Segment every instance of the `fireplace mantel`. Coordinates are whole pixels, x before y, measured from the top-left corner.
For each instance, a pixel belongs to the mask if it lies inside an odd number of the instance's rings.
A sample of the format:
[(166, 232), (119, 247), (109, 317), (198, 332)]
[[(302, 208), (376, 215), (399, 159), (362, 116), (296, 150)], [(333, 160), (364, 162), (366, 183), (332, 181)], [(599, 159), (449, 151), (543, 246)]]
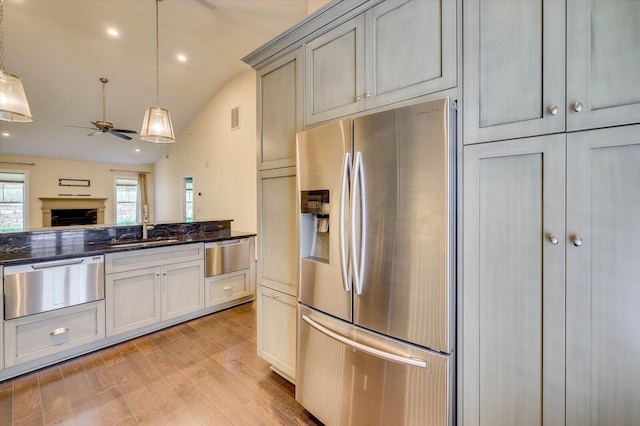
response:
[(42, 206), (41, 206), (43, 217), (43, 227), (51, 227), (51, 211), (59, 209), (97, 209), (97, 224), (104, 224), (104, 218), (105, 202), (108, 198), (85, 198), (53, 197), (49, 198), (45, 197), (41, 197)]

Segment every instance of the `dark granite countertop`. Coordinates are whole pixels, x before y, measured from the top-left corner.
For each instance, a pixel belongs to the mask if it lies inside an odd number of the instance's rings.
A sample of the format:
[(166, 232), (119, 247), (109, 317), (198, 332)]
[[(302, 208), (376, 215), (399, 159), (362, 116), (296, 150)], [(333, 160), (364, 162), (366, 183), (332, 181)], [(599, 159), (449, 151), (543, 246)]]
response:
[[(221, 226), (211, 226), (209, 221), (206, 227), (194, 228), (190, 224), (186, 230), (184, 223), (174, 226), (156, 227), (155, 232), (150, 231), (148, 240), (153, 241), (153, 245), (143, 246), (129, 246), (125, 243), (141, 241), (141, 226), (134, 226), (127, 228), (118, 227), (118, 233), (112, 228), (102, 228), (86, 230), (57, 230), (53, 232), (32, 232), (15, 235), (12, 240), (8, 235), (0, 239), (0, 265), (9, 266), (19, 264), (105, 254), (110, 253), (201, 242), (211, 242), (238, 239), (254, 236), (257, 234), (239, 231), (231, 231), (229, 221)], [(117, 244), (109, 244), (115, 240)], [(180, 225), (180, 229), (175, 228)]]

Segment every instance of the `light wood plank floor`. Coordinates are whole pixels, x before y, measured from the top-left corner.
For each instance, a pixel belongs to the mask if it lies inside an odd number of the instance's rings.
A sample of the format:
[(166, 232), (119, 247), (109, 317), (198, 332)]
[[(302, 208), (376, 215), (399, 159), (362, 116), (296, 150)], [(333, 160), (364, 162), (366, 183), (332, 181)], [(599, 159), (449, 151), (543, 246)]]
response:
[(96, 352), (67, 361), (30, 374), (0, 383), (0, 425), (206, 425), (322, 425), (295, 401), (293, 385), (271, 371), (268, 364), (256, 355), (256, 306), (253, 302), (191, 321)]

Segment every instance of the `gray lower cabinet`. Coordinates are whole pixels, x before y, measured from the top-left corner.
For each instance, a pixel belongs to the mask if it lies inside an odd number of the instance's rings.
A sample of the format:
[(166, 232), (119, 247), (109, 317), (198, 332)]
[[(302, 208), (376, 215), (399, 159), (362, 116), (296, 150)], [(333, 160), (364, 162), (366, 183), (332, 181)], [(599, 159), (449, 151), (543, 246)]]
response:
[(257, 338), (258, 354), (272, 365), (272, 369), (295, 384), (296, 368), (297, 306), (295, 297), (260, 285), (257, 296), (258, 300), (258, 324), (259, 330)]
[(257, 274), (258, 286), (258, 314), (257, 327), (258, 355), (272, 364), (274, 370), (290, 381), (295, 381), (296, 335), (297, 256), (296, 219), (296, 180), (295, 167), (261, 171), (258, 176), (258, 270)]
[(166, 320), (178, 317), (204, 309), (204, 244), (190, 244), (172, 247), (144, 249), (105, 255), (105, 266), (106, 333), (107, 337), (133, 331)]
[(462, 381), (463, 425), (492, 426), (561, 425), (564, 420), (564, 246), (564, 207), (565, 135), (556, 135), (522, 140), (500, 142), (464, 147), (464, 259), (463, 280)]
[(640, 335), (637, 330), (640, 319), (640, 263), (638, 259), (640, 252), (640, 126), (636, 125), (468, 146), (464, 150), (464, 249), (462, 318), (462, 419), (465, 425), (604, 425), (640, 425), (640, 365)]
[(567, 312), (566, 376), (567, 380), (567, 426), (595, 425), (609, 425), (630, 426), (640, 424), (640, 331), (640, 125), (636, 125), (570, 134), (567, 138), (567, 272), (566, 276)]
[(456, 2), (451, 0), (430, 1), (416, 0), (400, 0), (383, 2), (315, 39), (305, 45), (305, 126), (453, 87), (456, 85)]
[(101, 301), (87, 303), (66, 308), (23, 317), (4, 322), (4, 348), (5, 368), (7, 368), (55, 354), (93, 342), (97, 342), (105, 338), (105, 302)]
[(258, 71), (257, 75), (258, 107), (258, 133), (257, 166), (258, 170), (295, 166), (296, 148), (295, 134), (302, 129), (302, 97), (303, 93), (302, 84), (303, 76), (302, 47), (276, 60)]

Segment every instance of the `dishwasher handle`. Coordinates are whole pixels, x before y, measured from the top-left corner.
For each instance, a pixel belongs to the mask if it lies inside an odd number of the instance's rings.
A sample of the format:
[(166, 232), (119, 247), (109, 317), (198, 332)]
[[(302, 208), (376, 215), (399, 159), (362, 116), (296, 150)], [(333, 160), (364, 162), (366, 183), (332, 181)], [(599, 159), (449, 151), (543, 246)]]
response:
[(46, 262), (35, 264), (30, 265), (33, 270), (38, 270), (57, 267), (81, 264), (84, 262), (84, 257), (79, 259), (75, 259), (65, 260)]

